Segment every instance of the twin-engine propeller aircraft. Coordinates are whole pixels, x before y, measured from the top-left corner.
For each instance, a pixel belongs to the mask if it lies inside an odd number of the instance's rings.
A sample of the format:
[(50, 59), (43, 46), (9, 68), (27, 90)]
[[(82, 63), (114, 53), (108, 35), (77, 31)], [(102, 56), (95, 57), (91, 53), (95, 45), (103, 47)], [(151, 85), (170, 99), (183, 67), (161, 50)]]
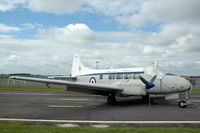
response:
[[(44, 83), (48, 86), (52, 84), (62, 85), (66, 87), (68, 91), (74, 91), (94, 94), (99, 95), (107, 96), (107, 100), (108, 104), (116, 104), (116, 96), (124, 97), (129, 96), (142, 96), (142, 99), (150, 102), (150, 94), (154, 94), (163, 95), (167, 98), (173, 97), (178, 98), (178, 93), (184, 92), (188, 91), (188, 96), (190, 90), (192, 86), (187, 80), (183, 78), (163, 71), (160, 66), (156, 63), (147, 67), (141, 68), (134, 68), (112, 69), (92, 69), (88, 68), (81, 64), (78, 54), (74, 56), (72, 67), (71, 76), (66, 78), (70, 79), (68, 80), (47, 79), (13, 76), (9, 78), (11, 79), (38, 82)], [(181, 108), (185, 108), (188, 103), (188, 97), (187, 100), (180, 101), (178, 104)]]

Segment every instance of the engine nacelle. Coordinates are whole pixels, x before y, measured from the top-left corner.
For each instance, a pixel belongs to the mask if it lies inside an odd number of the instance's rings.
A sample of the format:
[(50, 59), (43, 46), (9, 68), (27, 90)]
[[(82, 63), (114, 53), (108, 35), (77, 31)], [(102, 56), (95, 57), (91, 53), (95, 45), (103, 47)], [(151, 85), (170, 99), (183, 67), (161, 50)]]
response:
[(137, 81), (128, 81), (120, 82), (120, 84), (119, 84), (121, 88), (123, 88), (122, 94), (127, 95), (143, 96), (146, 95), (147, 92), (146, 91), (145, 85), (139, 80), (135, 80)]

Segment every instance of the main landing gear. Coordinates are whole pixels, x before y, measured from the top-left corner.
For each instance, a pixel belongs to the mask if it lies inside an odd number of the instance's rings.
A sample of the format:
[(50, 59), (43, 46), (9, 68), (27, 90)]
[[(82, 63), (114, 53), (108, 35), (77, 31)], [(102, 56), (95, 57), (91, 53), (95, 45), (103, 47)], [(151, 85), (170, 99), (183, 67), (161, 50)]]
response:
[(112, 94), (108, 96), (107, 101), (108, 104), (112, 105), (116, 104), (116, 99), (115, 94)]

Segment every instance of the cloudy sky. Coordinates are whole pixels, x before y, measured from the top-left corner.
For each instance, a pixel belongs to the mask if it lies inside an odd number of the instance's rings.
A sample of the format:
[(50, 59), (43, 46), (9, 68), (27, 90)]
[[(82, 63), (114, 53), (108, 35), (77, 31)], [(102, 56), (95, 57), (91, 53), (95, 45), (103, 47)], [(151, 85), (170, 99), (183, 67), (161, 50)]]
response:
[(200, 75), (200, 0), (0, 0), (0, 73), (14, 73), (18, 72), (38, 74), (60, 74), (65, 75), (70, 73), (72, 59), (76, 52), (79, 54), (83, 63), (88, 67), (95, 68), (95, 62), (99, 60), (99, 68), (116, 68), (146, 66), (156, 60), (166, 71), (180, 75)]

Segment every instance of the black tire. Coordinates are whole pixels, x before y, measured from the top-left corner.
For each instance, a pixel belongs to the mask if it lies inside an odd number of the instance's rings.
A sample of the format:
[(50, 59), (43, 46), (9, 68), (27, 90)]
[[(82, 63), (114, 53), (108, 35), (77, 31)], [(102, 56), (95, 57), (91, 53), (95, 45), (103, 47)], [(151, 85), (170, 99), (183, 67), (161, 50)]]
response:
[(108, 96), (107, 101), (108, 104), (112, 105), (116, 104), (116, 100), (115, 95), (110, 95), (112, 96)]
[(187, 106), (187, 102), (185, 101), (179, 101), (178, 105), (179, 105), (180, 108), (186, 108)]

